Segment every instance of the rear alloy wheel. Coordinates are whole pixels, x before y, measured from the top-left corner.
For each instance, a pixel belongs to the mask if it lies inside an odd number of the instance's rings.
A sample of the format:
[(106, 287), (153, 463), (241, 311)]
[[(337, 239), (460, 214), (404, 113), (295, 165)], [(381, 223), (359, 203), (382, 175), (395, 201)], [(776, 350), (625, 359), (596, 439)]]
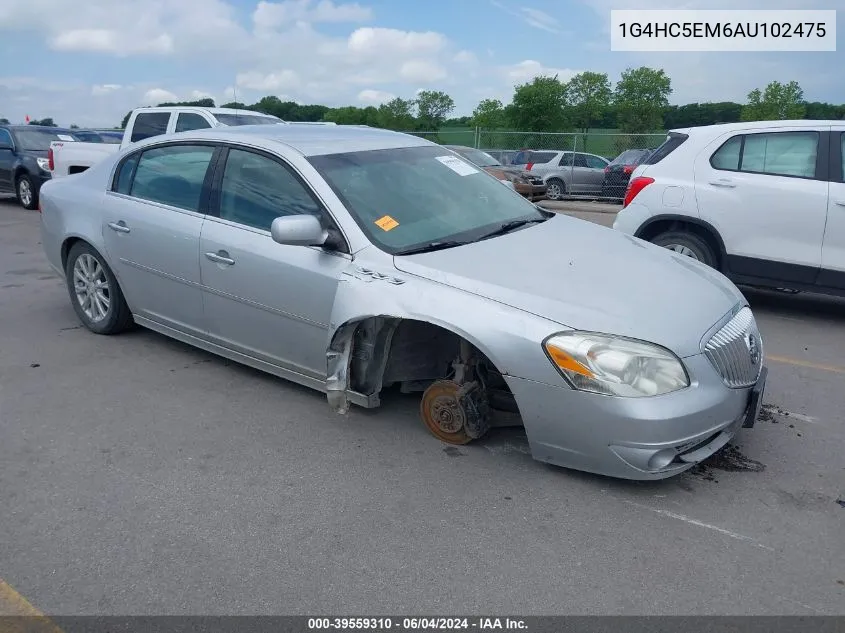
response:
[(131, 314), (114, 275), (99, 253), (88, 244), (83, 242), (78, 242), (71, 248), (66, 265), (66, 277), (68, 289), (75, 312), (87, 329), (98, 334), (116, 334), (128, 328), (132, 322)]
[(29, 176), (24, 174), (18, 177), (16, 184), (16, 193), (19, 204), (28, 210), (33, 210), (37, 208), (38, 204), (38, 195), (35, 187)]
[(546, 195), (549, 200), (560, 200), (566, 193), (566, 185), (561, 179), (553, 178), (547, 182), (547, 188)]
[(661, 246), (682, 255), (689, 257), (714, 268), (716, 267), (716, 255), (713, 250), (707, 242), (699, 236), (692, 233), (679, 231), (668, 231), (655, 237), (652, 241), (655, 245)]

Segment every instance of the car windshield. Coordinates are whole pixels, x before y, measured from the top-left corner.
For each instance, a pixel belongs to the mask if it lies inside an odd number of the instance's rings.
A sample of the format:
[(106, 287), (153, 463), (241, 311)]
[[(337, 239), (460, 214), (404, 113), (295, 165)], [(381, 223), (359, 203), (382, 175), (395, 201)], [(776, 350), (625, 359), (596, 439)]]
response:
[(457, 147), (449, 147), (451, 149), (479, 167), (488, 167), (501, 166), (501, 163), (492, 156), (480, 150), (471, 148)]
[(16, 129), (15, 134), (16, 142), (20, 149), (34, 151), (45, 151), (49, 150), (51, 142), (58, 141), (77, 140), (70, 132), (63, 130), (31, 129)]
[(442, 148), (435, 146), (414, 147), (335, 154), (310, 157), (309, 161), (327, 182), (371, 241), (380, 248), (390, 253), (396, 253), (433, 243), (477, 240), (505, 223), (519, 220), (538, 221), (547, 218), (539, 209), (488, 174)]
[(637, 164), (650, 154), (650, 150), (642, 149), (632, 149), (624, 152), (611, 162), (612, 165), (628, 165)]
[(275, 123), (283, 123), (283, 121), (277, 117), (251, 114), (240, 114), (218, 113), (214, 115), (218, 122), (228, 126), (263, 125)]

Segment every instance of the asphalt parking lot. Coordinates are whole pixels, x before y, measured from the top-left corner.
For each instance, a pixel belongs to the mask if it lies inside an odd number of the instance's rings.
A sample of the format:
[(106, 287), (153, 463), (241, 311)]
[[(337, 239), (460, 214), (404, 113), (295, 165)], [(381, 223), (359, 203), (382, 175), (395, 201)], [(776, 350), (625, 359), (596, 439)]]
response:
[(421, 425), (414, 396), (392, 396), (374, 412), (353, 408), (347, 417), (331, 413), (324, 396), (141, 330), (116, 337), (95, 336), (79, 326), (62, 281), (53, 275), (39, 250), (38, 214), (0, 201), (0, 577), (41, 611), (52, 614), (492, 614), (845, 614), (845, 301), (814, 296), (748, 292), (764, 336), (770, 374), (764, 409), (758, 424), (707, 464), (677, 478), (655, 483), (622, 482), (543, 465), (531, 459), (524, 436), (518, 429), (497, 429), (481, 442), (457, 449), (435, 441)]

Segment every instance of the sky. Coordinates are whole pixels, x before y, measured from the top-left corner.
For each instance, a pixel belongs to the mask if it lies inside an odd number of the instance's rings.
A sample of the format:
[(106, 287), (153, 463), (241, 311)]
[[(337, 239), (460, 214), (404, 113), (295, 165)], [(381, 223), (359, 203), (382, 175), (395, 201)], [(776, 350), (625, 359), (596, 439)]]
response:
[(250, 104), (271, 93), (284, 100), (329, 105), (377, 105), (396, 96), (411, 98), (421, 89), (446, 91), (456, 101), (454, 116), (469, 115), (482, 98), (497, 98), (509, 103), (515, 85), (539, 75), (558, 74), (563, 81), (584, 70), (608, 73), (614, 86), (624, 68), (645, 65), (666, 70), (672, 81), (671, 103), (730, 100), (744, 102), (748, 92), (773, 80), (799, 80), (808, 100), (845, 103), (845, 50), (838, 35), (837, 53), (634, 53), (610, 51), (610, 9), (713, 8), (774, 9), (845, 9), (845, 0), (745, 0), (709, 0), (705, 3), (659, 0), (319, 0), (0, 0), (0, 95), (0, 116), (18, 122), (30, 118), (52, 117), (59, 125), (115, 126), (132, 107), (212, 96), (219, 105), (233, 99)]

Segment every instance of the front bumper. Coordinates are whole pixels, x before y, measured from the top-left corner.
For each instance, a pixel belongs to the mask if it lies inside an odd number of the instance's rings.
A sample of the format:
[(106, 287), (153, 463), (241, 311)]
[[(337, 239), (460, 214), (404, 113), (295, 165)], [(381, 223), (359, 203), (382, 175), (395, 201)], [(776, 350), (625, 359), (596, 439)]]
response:
[(521, 183), (514, 183), (514, 190), (531, 201), (538, 201), (546, 198), (547, 186), (544, 184), (540, 185)]
[(534, 459), (564, 467), (625, 479), (648, 480), (663, 479), (680, 473), (709, 457), (725, 446), (750, 419), (752, 424), (759, 411), (767, 373), (764, 368), (755, 388), (731, 389), (724, 385), (705, 356), (698, 355), (683, 359), (693, 379), (690, 387), (674, 393), (648, 398), (621, 398), (599, 395), (512, 377), (506, 378), (519, 406)]

